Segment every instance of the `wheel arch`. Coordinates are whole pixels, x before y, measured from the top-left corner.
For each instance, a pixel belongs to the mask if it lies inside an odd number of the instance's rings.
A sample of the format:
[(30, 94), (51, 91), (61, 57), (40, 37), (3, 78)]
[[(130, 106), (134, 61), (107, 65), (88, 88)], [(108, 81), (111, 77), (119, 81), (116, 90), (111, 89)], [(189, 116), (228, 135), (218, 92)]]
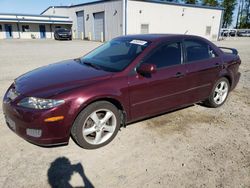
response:
[(102, 97), (98, 98), (90, 99), (89, 100), (84, 102), (84, 103), (79, 109), (75, 117), (73, 122), (75, 121), (78, 116), (85, 108), (91, 104), (92, 104), (99, 101), (105, 101), (109, 102), (115, 106), (119, 110), (121, 117), (121, 126), (125, 127), (126, 125), (127, 118), (127, 114), (126, 110), (124, 106), (119, 100), (114, 97)]

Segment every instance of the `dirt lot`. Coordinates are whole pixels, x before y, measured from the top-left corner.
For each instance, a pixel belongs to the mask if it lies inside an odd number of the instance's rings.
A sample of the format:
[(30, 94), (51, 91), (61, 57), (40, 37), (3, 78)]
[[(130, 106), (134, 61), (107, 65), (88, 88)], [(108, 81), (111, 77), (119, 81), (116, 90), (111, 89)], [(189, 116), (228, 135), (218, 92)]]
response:
[[(69, 146), (53, 148), (41, 148), (24, 141), (8, 129), (5, 123), (1, 107), (0, 111), (0, 187), (6, 188), (29, 187), (43, 188), (57, 185), (91, 187), (91, 183), (94, 187), (127, 187), (231, 187), (250, 187), (250, 63), (250, 39), (238, 39), (229, 41), (217, 42), (218, 45), (238, 48), (242, 61), (241, 70), (242, 76), (240, 82), (235, 91), (231, 93), (225, 105), (217, 109), (211, 109), (197, 105), (141, 122), (133, 124), (120, 131), (115, 139), (108, 146), (92, 151), (80, 149), (71, 139)], [(37, 67), (62, 60), (81, 56), (91, 49), (99, 45), (99, 43), (78, 41), (66, 42), (38, 40), (22, 41), (12, 40), (14, 41), (0, 41), (0, 90), (1, 106), (4, 93), (8, 87), (17, 76)]]

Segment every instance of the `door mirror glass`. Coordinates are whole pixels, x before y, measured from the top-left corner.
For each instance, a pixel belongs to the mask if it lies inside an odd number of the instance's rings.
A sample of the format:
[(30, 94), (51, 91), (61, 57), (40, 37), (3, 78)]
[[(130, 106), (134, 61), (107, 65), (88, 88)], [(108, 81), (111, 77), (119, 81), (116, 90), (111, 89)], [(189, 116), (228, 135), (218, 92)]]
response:
[(146, 64), (142, 64), (137, 68), (137, 72), (142, 75), (148, 75), (152, 74), (156, 72), (156, 65), (152, 64), (144, 63)]

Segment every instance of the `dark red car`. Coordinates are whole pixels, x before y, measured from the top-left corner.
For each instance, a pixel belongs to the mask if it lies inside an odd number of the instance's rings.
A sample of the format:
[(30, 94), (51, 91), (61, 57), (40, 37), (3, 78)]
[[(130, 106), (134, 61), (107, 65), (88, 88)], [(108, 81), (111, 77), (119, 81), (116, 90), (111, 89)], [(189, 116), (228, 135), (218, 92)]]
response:
[(106, 145), (115, 137), (120, 127), (132, 122), (196, 103), (201, 101), (211, 107), (219, 107), (225, 102), (229, 92), (234, 89), (240, 78), (239, 67), (241, 61), (235, 49), (231, 49), (226, 53), (212, 43), (200, 37), (184, 35), (149, 34), (143, 35), (122, 36), (106, 43), (83, 57), (78, 59), (70, 60), (36, 69), (21, 76), (11, 85), (4, 97), (3, 110), (8, 126), (19, 135), (30, 142), (40, 145), (55, 145), (67, 143), (71, 135), (78, 145), (84, 148), (93, 149)]

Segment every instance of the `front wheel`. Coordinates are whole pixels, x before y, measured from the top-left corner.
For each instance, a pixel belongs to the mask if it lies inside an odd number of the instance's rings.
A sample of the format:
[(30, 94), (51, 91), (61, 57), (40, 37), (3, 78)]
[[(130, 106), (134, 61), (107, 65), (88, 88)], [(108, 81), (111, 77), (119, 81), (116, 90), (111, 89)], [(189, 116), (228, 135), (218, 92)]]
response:
[(114, 105), (106, 101), (100, 101), (93, 103), (86, 107), (78, 116), (75, 121), (71, 130), (71, 134), (76, 143), (83, 148), (88, 149), (95, 149), (106, 145), (113, 140), (117, 133), (120, 127), (121, 117), (120, 119), (119, 111)]
[(213, 88), (212, 92), (209, 97), (204, 103), (210, 107), (214, 107), (215, 108), (220, 106), (223, 105), (226, 100), (227, 99), (230, 87), (230, 85), (228, 79), (223, 77), (224, 78), (220, 78), (215, 84)]

